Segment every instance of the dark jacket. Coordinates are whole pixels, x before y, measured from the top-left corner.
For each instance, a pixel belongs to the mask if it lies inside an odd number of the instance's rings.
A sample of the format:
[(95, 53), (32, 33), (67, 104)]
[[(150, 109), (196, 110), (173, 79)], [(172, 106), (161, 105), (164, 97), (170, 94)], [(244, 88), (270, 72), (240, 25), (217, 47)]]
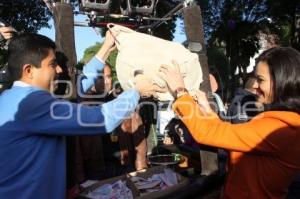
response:
[(256, 95), (242, 88), (238, 88), (235, 93), (235, 96), (232, 101), (227, 111), (227, 120), (234, 124), (241, 123), (248, 121), (253, 117), (259, 113), (258, 108), (257, 110), (255, 104), (256, 100)]

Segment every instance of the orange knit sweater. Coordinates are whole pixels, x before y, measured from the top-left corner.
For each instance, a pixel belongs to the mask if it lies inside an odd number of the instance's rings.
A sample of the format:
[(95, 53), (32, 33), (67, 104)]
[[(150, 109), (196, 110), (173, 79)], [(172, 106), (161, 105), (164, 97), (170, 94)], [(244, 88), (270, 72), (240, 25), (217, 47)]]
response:
[(294, 112), (276, 111), (271, 111), (260, 114), (247, 123), (233, 125), (227, 122), (221, 121), (216, 114), (204, 115), (199, 107), (190, 95), (184, 95), (173, 104), (173, 109), (185, 124), (196, 141), (199, 143), (226, 149), (230, 151), (229, 171), (224, 191), (223, 198), (244, 199), (248, 198), (259, 199), (269, 198), (276, 199), (282, 199), (286, 197), (288, 187), (297, 173), (300, 169), (300, 115)]

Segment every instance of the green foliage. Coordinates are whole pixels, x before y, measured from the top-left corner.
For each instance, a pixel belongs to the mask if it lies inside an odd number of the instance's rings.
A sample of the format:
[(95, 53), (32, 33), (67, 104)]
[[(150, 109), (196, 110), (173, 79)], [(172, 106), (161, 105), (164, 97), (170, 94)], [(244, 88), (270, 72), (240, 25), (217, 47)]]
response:
[[(300, 1), (298, 0), (291, 0), (287, 1), (281, 0), (267, 0), (268, 11), (268, 15), (272, 21), (272, 25), (271, 30), (276, 33), (279, 37), (282, 45), (288, 46), (292, 46), (300, 50), (300, 42), (299, 44), (300, 38), (299, 40), (300, 34), (300, 30), (296, 28), (296, 20), (299, 20), (300, 8)], [(296, 17), (298, 14), (298, 19)], [(295, 33), (298, 32), (298, 34)]]
[(266, 3), (266, 4), (268, 8), (268, 16), (271, 17), (274, 23), (289, 22), (293, 22), (295, 15), (297, 7), (299, 7), (300, 5), (300, 1), (298, 0), (287, 0), (289, 1), (283, 0), (267, 0)]
[(259, 46), (259, 40), (258, 35), (259, 31), (266, 29), (266, 25), (268, 25), (266, 1), (256, 0), (222, 0), (218, 1), (214, 0), (208, 0), (205, 2), (199, 3), (204, 6), (202, 7), (205, 32), (208, 43), (208, 48), (218, 47), (223, 49), (223, 53), (225, 54), (229, 63), (227, 68), (229, 73), (227, 77), (230, 79), (232, 87), (237, 86), (239, 82), (237, 81), (238, 77), (234, 74), (237, 68), (242, 69), (243, 73), (238, 75), (244, 79), (246, 78), (246, 69), (249, 64), (250, 57), (254, 56), (255, 53), (258, 52)]
[[(204, 1), (196, 0), (201, 6), (205, 33), (208, 46), (208, 51), (209, 63), (218, 56), (213, 48), (223, 49), (224, 54), (228, 60), (228, 76), (223, 76), (227, 71), (219, 71), (222, 77), (228, 77), (228, 91), (233, 91), (235, 87), (239, 85), (239, 80), (241, 77), (244, 81), (247, 77), (246, 68), (249, 64), (249, 59), (259, 50), (259, 33), (263, 33), (267, 35), (276, 35), (272, 38), (278, 38), (280, 45), (299, 47), (300, 45), (294, 42), (299, 41), (299, 38), (295, 38), (295, 32), (300, 30), (295, 30), (295, 17), (298, 11), (299, 15), (300, 1), (298, 0), (292, 0), (288, 1), (284, 0), (206, 0)], [(238, 67), (242, 72), (236, 76), (235, 72)], [(218, 65), (214, 63), (210, 63), (211, 67)], [(221, 68), (214, 67), (217, 70), (221, 70)]]
[(115, 50), (112, 52), (111, 53), (107, 60), (107, 64), (108, 62), (111, 66), (113, 78), (113, 81), (117, 81), (116, 68), (116, 60), (118, 53), (118, 52), (119, 51)]
[[(1, 20), (3, 20), (8, 24), (13, 27), (19, 32), (36, 32), (43, 27), (49, 27), (48, 22), (52, 14), (50, 13), (42, 0), (0, 0), (0, 16)], [(0, 50), (0, 66), (6, 63), (7, 56), (7, 52), (4, 50)]]
[[(84, 52), (83, 58), (82, 59), (76, 66), (77, 69), (82, 70), (84, 64), (88, 63), (91, 60), (101, 47), (102, 45), (102, 43), (96, 42), (95, 44), (87, 48)], [(118, 54), (117, 50), (114, 50), (110, 55), (106, 61), (111, 67), (112, 71), (113, 81), (116, 81), (117, 79), (115, 66), (116, 64), (117, 52)]]
[[(266, 0), (210, 0), (202, 1), (198, 0), (202, 10), (203, 21), (205, 34), (208, 47), (208, 52), (209, 62), (215, 62), (213, 63), (209, 63), (211, 67), (214, 67), (215, 73), (217, 70), (222, 78), (222, 84), (226, 87), (229, 92), (234, 90), (234, 89), (239, 83), (239, 77), (246, 79), (246, 69), (249, 64), (250, 57), (251, 57), (259, 50), (259, 40), (258, 35), (259, 31), (266, 29), (269, 24), (267, 12), (268, 8), (266, 5)], [(235, 76), (235, 72), (238, 67), (244, 72), (239, 74), (239, 76)], [(221, 65), (223, 67), (217, 67)], [(224, 62), (222, 63), (222, 58)]]
[[(200, 5), (203, 12), (204, 27), (208, 44), (212, 46), (216, 45), (224, 47), (226, 55), (230, 61), (231, 75), (233, 75), (237, 67), (244, 69), (249, 65), (249, 58), (253, 56), (258, 50), (259, 46), (258, 33), (261, 31), (270, 34), (278, 35), (281, 45), (292, 45), (292, 41), (298, 41), (293, 38), (295, 34), (295, 16), (300, 5), (299, 0), (291, 0), (289, 1), (279, 0), (209, 0), (203, 1), (197, 0)], [(242, 78), (245, 74), (241, 74)]]
[(85, 49), (83, 57), (81, 61), (81, 62), (85, 64), (89, 62), (98, 51), (102, 45), (101, 43), (97, 42), (92, 46), (91, 46), (86, 49)]
[(48, 22), (51, 16), (51, 14), (46, 6), (42, 0), (0, 0), (0, 8), (1, 18), (4, 20), (18, 31), (31, 32), (36, 32), (43, 27), (49, 27)]

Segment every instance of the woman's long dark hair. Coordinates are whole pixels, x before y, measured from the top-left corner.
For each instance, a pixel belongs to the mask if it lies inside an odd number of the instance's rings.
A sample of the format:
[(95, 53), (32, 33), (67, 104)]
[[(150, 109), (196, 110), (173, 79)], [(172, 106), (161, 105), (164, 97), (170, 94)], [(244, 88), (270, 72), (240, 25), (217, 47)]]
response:
[(300, 113), (300, 53), (296, 50), (292, 48), (288, 47), (277, 47), (264, 51), (256, 60), (256, 66), (258, 62), (265, 62), (269, 67), (270, 74), (273, 81), (273, 101), (270, 105), (266, 106), (266, 110), (291, 111), (295, 112)]

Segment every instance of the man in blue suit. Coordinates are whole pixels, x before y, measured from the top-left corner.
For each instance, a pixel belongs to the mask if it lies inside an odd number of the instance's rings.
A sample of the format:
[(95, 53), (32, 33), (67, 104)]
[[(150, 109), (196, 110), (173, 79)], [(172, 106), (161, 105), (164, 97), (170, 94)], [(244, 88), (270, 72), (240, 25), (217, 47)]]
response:
[[(14, 82), (12, 88), (5, 91), (0, 95), (0, 179), (0, 198), (38, 198), (61, 199), (65, 198), (65, 181), (66, 176), (65, 165), (65, 141), (63, 136), (82, 135), (93, 135), (111, 132), (127, 117), (134, 111), (140, 96), (156, 91), (156, 87), (145, 78), (139, 78), (134, 89), (126, 91), (113, 101), (97, 106), (86, 106), (56, 99), (50, 92), (51, 84), (56, 74), (61, 72), (61, 68), (56, 62), (54, 42), (45, 36), (34, 34), (25, 34), (16, 37), (10, 42), (9, 49), (8, 67)], [(111, 32), (107, 32), (103, 46), (96, 55), (83, 69), (84, 76), (78, 84), (79, 90), (84, 93), (92, 87), (99, 73), (103, 68), (106, 59), (114, 46), (114, 37)]]

